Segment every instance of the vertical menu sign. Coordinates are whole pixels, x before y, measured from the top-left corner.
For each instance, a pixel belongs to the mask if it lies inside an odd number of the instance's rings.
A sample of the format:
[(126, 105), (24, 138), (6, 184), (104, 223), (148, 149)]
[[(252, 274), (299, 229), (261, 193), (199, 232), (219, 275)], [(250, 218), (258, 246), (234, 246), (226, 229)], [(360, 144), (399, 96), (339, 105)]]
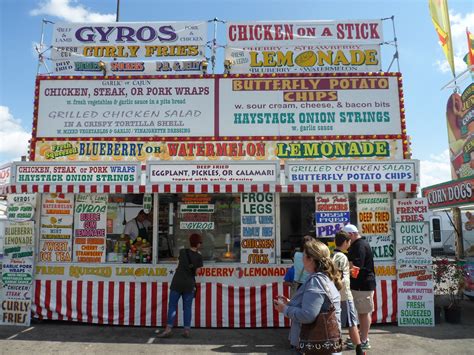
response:
[[(35, 211), (28, 208), (36, 205), (36, 194), (13, 194), (8, 196), (10, 213), (7, 214), (13, 218), (7, 222), (5, 230), (3, 266), (1, 280), (1, 295), (0, 320), (2, 324), (27, 326), (30, 324), (33, 271), (34, 257), (34, 222), (26, 219), (33, 219)], [(14, 222), (15, 219), (22, 222)]]
[(390, 261), (395, 258), (394, 245), (394, 239), (391, 230), (390, 198), (388, 194), (359, 194), (357, 198), (358, 224), (360, 234), (367, 240), (371, 247), (374, 258), (374, 262), (383, 261)]
[(68, 262), (72, 261), (72, 243), (74, 200), (74, 194), (48, 193), (42, 195), (40, 228), (41, 226), (39, 254), (39, 261), (48, 262)]
[(316, 229), (316, 234), (319, 238), (332, 237), (346, 224), (350, 221), (349, 197), (344, 194), (323, 194), (325, 195), (316, 194), (316, 209), (315, 213)]
[(106, 252), (106, 231), (107, 205), (108, 195), (104, 194), (77, 194), (74, 209), (74, 262), (81, 262), (90, 263), (101, 262), (105, 262)]
[(241, 263), (250, 264), (266, 264), (275, 263), (275, 241), (274, 218), (274, 195), (271, 193), (241, 193)]
[(434, 326), (434, 304), (432, 260), (429, 233), (429, 225), (427, 221), (428, 203), (424, 197), (414, 199), (404, 199), (394, 200), (394, 207), (396, 226), (396, 259), (398, 278), (398, 326)]

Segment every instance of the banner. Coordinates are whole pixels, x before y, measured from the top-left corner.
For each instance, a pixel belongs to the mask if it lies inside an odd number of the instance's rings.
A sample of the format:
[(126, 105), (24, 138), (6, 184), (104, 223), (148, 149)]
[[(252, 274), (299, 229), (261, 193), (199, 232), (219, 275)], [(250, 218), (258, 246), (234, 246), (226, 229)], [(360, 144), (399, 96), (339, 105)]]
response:
[(128, 58), (151, 57), (185, 57), (196, 51), (199, 46), (204, 47), (207, 42), (207, 22), (195, 22), (151, 22), (143, 23), (131, 22), (109, 23), (58, 23), (54, 24), (52, 43), (54, 50), (51, 54), (53, 60), (69, 58), (73, 56), (84, 57)]
[(319, 21), (269, 21), (247, 22), (226, 22), (227, 38), (227, 44), (231, 47), (248, 47), (260, 45), (270, 46), (279, 45), (298, 45), (313, 44), (332, 43), (344, 44), (348, 43), (369, 44), (379, 44), (383, 42), (383, 30), (381, 20), (338, 20), (330, 21), (323, 20)]
[(346, 224), (350, 222), (350, 214), (349, 197), (345, 194), (315, 194), (315, 212), (316, 234), (317, 238), (334, 237), (337, 232)]
[(429, 222), (412, 222), (408, 223), (396, 223), (396, 255), (397, 269), (405, 269), (414, 268), (418, 266), (427, 266), (432, 265), (431, 246), (429, 232)]
[(36, 184), (39, 183), (54, 183), (61, 184), (67, 182), (73, 182), (89, 184), (117, 184), (124, 183), (135, 184), (140, 183), (141, 170), (136, 163), (126, 163), (112, 164), (108, 163), (98, 164), (94, 164), (80, 163), (76, 165), (72, 165), (64, 163), (43, 163), (29, 162), (23, 163), (15, 163), (15, 173), (14, 180), (18, 183)]
[(473, 190), (474, 182), (474, 176), (450, 181), (444, 183), (423, 188), (422, 191), (422, 195), (427, 198), (429, 209), (444, 207), (456, 207), (474, 204), (474, 198)]
[(434, 315), (433, 271), (431, 267), (419, 268), (407, 270), (398, 270), (398, 326), (435, 326)]
[(7, 222), (5, 229), (4, 244), (4, 251), (2, 264), (1, 283), (0, 298), (2, 306), (0, 309), (0, 323), (7, 325), (15, 325), (30, 326), (32, 290), (34, 257), (34, 221), (15, 223), (13, 222)]
[(200, 58), (192, 59), (162, 60), (158, 61), (119, 61), (115, 60), (111, 61), (106, 59), (101, 61), (76, 57), (53, 62), (53, 67), (55, 72), (64, 75), (74, 74), (79, 75), (89, 74), (102, 76), (109, 75), (171, 75), (198, 74), (204, 73), (203, 64), (205, 60), (204, 55), (204, 49), (199, 49)]
[(391, 227), (390, 198), (388, 194), (357, 194), (358, 227), (360, 235), (365, 237), (373, 252), (374, 262), (383, 261), (389, 261), (394, 260), (395, 256), (394, 247), (394, 238)]
[(0, 186), (7, 185), (10, 183), (11, 177), (11, 166), (9, 165), (5, 165), (1, 167), (0, 168)]
[(270, 264), (275, 263), (275, 219), (274, 215), (275, 211), (274, 196), (272, 193), (241, 193), (241, 263), (246, 264)]
[(364, 183), (389, 182), (418, 182), (418, 161), (407, 161), (381, 162), (294, 162), (290, 161), (285, 164), (285, 174), (288, 183), (313, 183), (321, 182), (332, 183), (341, 182)]
[(247, 49), (226, 47), (225, 52), (225, 59), (231, 62), (230, 74), (265, 73), (290, 73), (365, 72), (375, 72), (381, 70), (381, 58), (379, 45), (306, 45), (294, 47), (258, 47)]
[(14, 222), (19, 222), (30, 221), (34, 220), (35, 213), (36, 207), (36, 194), (7, 194), (7, 220)]
[(446, 113), (448, 130), (448, 138), (450, 150), (451, 168), (451, 175), (453, 180), (474, 175), (474, 162), (473, 158), (474, 152), (474, 83), (472, 83), (463, 91), (462, 95), (455, 92), (449, 97), (446, 109)]
[(77, 194), (74, 209), (74, 262), (89, 263), (103, 263), (106, 259), (106, 230), (107, 208), (108, 194)]
[(395, 222), (416, 222), (429, 221), (428, 199), (424, 198), (408, 198), (404, 199), (393, 199), (394, 207), (394, 214)]
[(397, 76), (373, 75), (369, 76), (345, 77), (340, 76), (326, 77), (312, 77), (292, 76), (263, 78), (259, 77), (223, 78), (219, 81), (219, 101), (223, 103), (219, 105), (219, 136), (313, 136), (318, 135), (332, 137), (342, 135), (360, 135), (364, 136), (377, 135), (397, 135), (402, 133), (400, 103), (401, 85)]
[(235, 183), (279, 183), (279, 164), (276, 162), (261, 161), (257, 163), (253, 162), (243, 163), (229, 161), (220, 163), (205, 163), (199, 164), (191, 163), (156, 163), (150, 162), (147, 166), (147, 183), (167, 183), (180, 182), (184, 183), (215, 182), (224, 183), (222, 182)]
[(37, 137), (79, 138), (88, 137), (127, 137), (185, 137), (214, 136), (214, 79), (145, 79), (124, 77), (102, 80), (73, 77), (66, 80), (40, 79), (37, 86), (38, 92)]
[(447, 4), (447, 0), (429, 0), (429, 8), (431, 16), (434, 26), (439, 38), (439, 42), (441, 46), (452, 71), (453, 77), (456, 77), (455, 70), (451, 31), (449, 16), (449, 12)]
[(42, 194), (41, 214), (40, 223), (40, 235), (39, 256), (37, 260), (47, 262), (68, 262), (72, 261), (72, 244), (73, 224), (74, 194), (50, 193), (52, 194)]
[(401, 139), (384, 139), (380, 140), (354, 140), (320, 141), (300, 140), (298, 142), (286, 141), (196, 141), (191, 142), (185, 141), (152, 142), (102, 141), (97, 140), (77, 141), (60, 140), (45, 141), (39, 140), (35, 142), (34, 161), (146, 161), (150, 160), (171, 161), (197, 160), (201, 161), (216, 160), (268, 160), (287, 159), (326, 160), (336, 158), (340, 160), (351, 160), (370, 159), (399, 160), (403, 159), (403, 144)]

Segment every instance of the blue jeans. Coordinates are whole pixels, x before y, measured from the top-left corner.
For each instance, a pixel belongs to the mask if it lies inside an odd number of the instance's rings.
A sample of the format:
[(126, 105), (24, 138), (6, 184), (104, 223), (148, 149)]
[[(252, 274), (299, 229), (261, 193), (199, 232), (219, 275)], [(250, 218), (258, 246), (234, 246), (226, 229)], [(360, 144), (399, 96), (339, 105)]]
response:
[(167, 321), (167, 325), (171, 328), (173, 327), (175, 321), (178, 303), (181, 295), (183, 299), (183, 307), (184, 329), (190, 329), (191, 327), (192, 309), (192, 305), (194, 296), (194, 292), (186, 293), (182, 293), (172, 290), (170, 290), (169, 302), (168, 311)]

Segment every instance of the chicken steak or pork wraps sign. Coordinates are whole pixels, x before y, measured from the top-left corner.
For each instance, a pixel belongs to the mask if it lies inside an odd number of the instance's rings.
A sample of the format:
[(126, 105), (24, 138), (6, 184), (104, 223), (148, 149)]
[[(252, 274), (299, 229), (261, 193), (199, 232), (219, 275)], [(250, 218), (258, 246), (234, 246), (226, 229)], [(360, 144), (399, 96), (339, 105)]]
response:
[(326, 136), (349, 135), (397, 135), (402, 133), (400, 102), (401, 86), (397, 76), (371, 75), (373, 76), (341, 77), (312, 77), (290, 76), (280, 77), (224, 78), (219, 81), (219, 99), (223, 104), (219, 104), (219, 134), (223, 136), (243, 136), (251, 134), (255, 136), (307, 136), (322, 135)]
[(177, 137), (214, 136), (214, 79), (144, 79), (123, 77), (119, 79), (100, 80), (72, 78), (64, 80), (49, 79), (44, 81), (40, 79), (37, 87), (38, 91), (37, 137), (61, 138), (104, 137), (154, 137), (158, 136)]

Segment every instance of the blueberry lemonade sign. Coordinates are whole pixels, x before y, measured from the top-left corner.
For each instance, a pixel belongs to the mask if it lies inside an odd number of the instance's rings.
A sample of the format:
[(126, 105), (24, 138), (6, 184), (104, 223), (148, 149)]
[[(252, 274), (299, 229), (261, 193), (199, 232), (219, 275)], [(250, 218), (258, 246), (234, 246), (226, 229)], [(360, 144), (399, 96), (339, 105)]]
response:
[(40, 238), (39, 261), (50, 262), (68, 262), (72, 261), (72, 240), (73, 226), (74, 198), (74, 194), (52, 193), (50, 194), (43, 194), (41, 207), (40, 234)]
[(371, 247), (374, 257), (374, 262), (381, 261), (389, 261), (395, 259), (394, 244), (394, 239), (391, 230), (390, 198), (388, 194), (359, 194), (357, 198), (358, 224), (360, 234), (366, 238)]
[(101, 262), (105, 262), (106, 252), (106, 230), (107, 204), (108, 198), (106, 194), (77, 194), (74, 209), (74, 262), (81, 262), (92, 263)]
[(1, 295), (0, 320), (2, 324), (28, 326), (30, 322), (32, 290), (34, 255), (34, 221), (27, 221), (25, 222), (8, 222), (5, 229), (4, 252), (1, 282)]
[(346, 224), (350, 221), (349, 208), (349, 197), (345, 194), (316, 194), (316, 209), (315, 214), (316, 230), (316, 234), (319, 238), (326, 237), (332, 237)]
[(274, 205), (274, 195), (271, 193), (242, 193), (241, 198), (241, 263), (248, 264), (268, 264), (275, 263), (275, 256)]

